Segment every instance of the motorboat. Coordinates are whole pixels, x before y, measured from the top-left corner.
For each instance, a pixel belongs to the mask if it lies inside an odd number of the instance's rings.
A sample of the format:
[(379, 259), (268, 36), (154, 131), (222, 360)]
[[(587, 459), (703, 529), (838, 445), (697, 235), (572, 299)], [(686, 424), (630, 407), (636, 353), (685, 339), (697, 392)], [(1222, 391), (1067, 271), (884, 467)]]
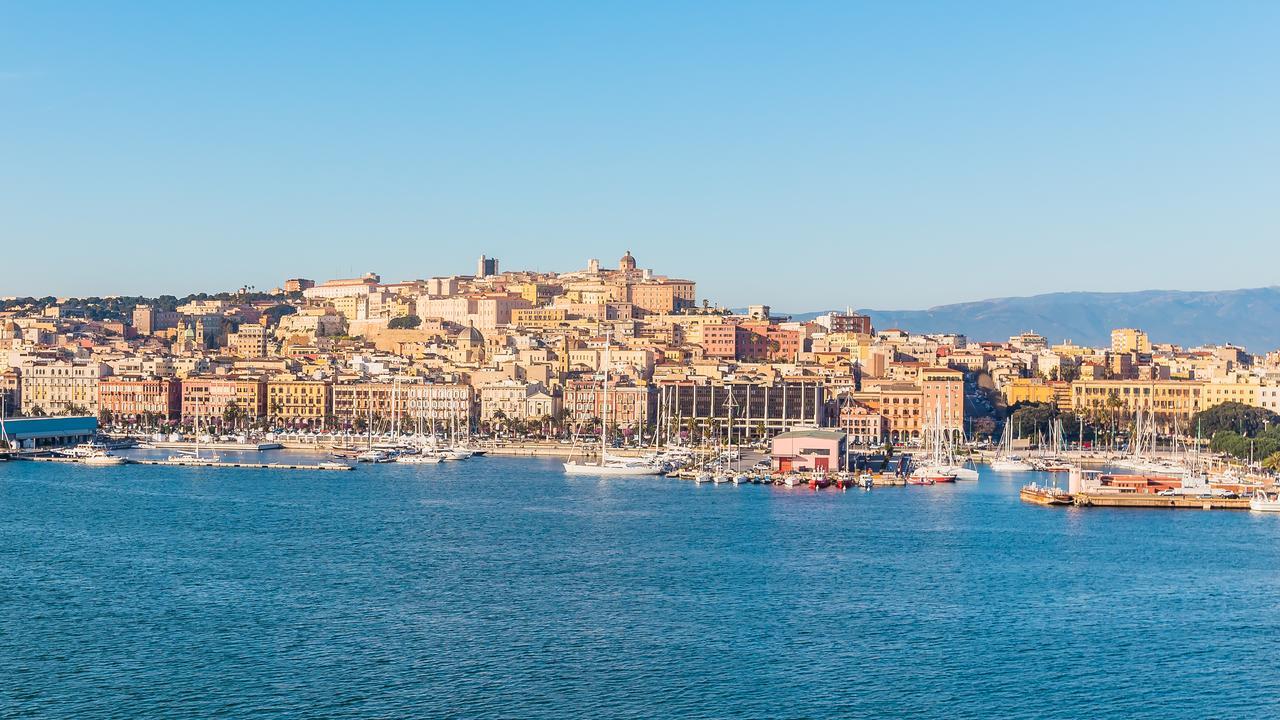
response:
[(114, 466), (123, 465), (127, 462), (125, 458), (103, 451), (101, 452), (82, 457), (79, 461), (83, 464), (91, 466)]
[(1259, 512), (1280, 512), (1280, 492), (1270, 493), (1259, 491), (1251, 498), (1249, 506), (1251, 510)]

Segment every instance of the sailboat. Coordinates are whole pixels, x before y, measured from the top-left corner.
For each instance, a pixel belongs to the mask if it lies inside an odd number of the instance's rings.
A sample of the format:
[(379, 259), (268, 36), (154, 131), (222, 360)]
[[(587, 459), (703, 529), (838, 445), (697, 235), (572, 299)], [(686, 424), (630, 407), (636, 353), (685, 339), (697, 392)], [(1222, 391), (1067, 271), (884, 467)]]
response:
[(957, 481), (958, 474), (944, 458), (943, 437), (946, 433), (942, 425), (941, 410), (940, 406), (935, 406), (935, 419), (926, 428), (925, 437), (926, 449), (930, 451), (930, 458), (914, 469), (908, 482), (912, 484), (952, 483)]
[(220, 458), (216, 455), (207, 456), (202, 458), (200, 454), (200, 428), (199, 423), (200, 413), (198, 408), (193, 422), (194, 444), (194, 451), (187, 451), (179, 450), (177, 454), (169, 456), (168, 462), (172, 464), (195, 465), (207, 465), (220, 462)]
[(606, 331), (605, 342), (604, 367), (601, 420), (601, 444), (599, 461), (595, 463), (581, 462), (570, 460), (563, 464), (565, 473), (572, 475), (621, 476), (640, 476), (661, 474), (661, 468), (652, 464), (617, 458), (609, 458), (608, 453), (609, 442), (608, 417), (610, 403), (608, 391), (609, 387), (611, 335)]
[(1025, 472), (1033, 470), (1033, 466), (1020, 456), (1012, 453), (1012, 423), (1006, 420), (1000, 446), (995, 457), (990, 463), (991, 469), (996, 472)]

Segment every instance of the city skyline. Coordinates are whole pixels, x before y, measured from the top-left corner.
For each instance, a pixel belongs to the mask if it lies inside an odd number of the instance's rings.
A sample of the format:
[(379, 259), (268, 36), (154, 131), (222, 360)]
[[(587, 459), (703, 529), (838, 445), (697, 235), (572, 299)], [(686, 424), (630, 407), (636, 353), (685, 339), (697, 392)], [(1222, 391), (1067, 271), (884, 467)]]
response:
[[(909, 309), (977, 299), (1071, 290), (1216, 290), (1270, 285), (1278, 217), (1271, 196), (1279, 147), (1265, 119), (1276, 115), (1276, 60), (1268, 35), (1280, 11), (1271, 5), (894, 7), (839, 4), (702, 6), (646, 5), (644, 9), (429, 7), (349, 11), (311, 6), (224, 4), (179, 10), (146, 3), (129, 7), (78, 5), (7, 7), (0, 25), (0, 105), (8, 109), (0, 139), (0, 208), (6, 260), (25, 271), (6, 276), (0, 295), (109, 295), (273, 284), (282, 273), (322, 278), (407, 267), (406, 277), (464, 272), (482, 251), (524, 268), (566, 268), (629, 246), (650, 265), (701, 277), (701, 294), (731, 307), (762, 300), (793, 311), (857, 305)], [(999, 288), (978, 286), (977, 277), (999, 278)], [(72, 262), (48, 264), (50, 247)]]

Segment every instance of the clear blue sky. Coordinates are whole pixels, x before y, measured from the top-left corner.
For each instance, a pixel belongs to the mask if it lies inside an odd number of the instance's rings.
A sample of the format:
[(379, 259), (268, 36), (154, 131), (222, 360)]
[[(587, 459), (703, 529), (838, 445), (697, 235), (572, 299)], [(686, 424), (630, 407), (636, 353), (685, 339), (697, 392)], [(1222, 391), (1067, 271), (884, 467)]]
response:
[(632, 250), (643, 266), (700, 281), (699, 294), (732, 306), (761, 301), (790, 312), (844, 306), (899, 308), (1056, 290), (1219, 289), (1274, 284), (1280, 253), (1280, 2), (726, 2), (638, 3), (0, 2), (0, 295), (173, 293), (276, 286), (292, 275), (321, 279), (372, 270), (391, 280), (470, 272), (480, 252), (499, 257), (506, 268), (571, 269)]

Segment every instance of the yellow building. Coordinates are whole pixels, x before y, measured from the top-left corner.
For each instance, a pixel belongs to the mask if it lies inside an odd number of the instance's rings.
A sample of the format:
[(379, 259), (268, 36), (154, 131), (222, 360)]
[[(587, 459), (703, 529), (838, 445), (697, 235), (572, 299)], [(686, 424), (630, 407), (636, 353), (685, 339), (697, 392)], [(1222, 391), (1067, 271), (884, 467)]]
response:
[(1139, 410), (1152, 413), (1158, 423), (1170, 425), (1176, 421), (1184, 428), (1188, 428), (1193, 415), (1203, 409), (1204, 383), (1192, 381), (1160, 380), (1091, 380), (1072, 382), (1071, 387), (1071, 407), (1074, 412), (1087, 414), (1113, 411), (1126, 416), (1134, 416)]
[(1017, 378), (1007, 384), (1004, 390), (1006, 404), (1013, 405), (1020, 403), (1052, 403), (1056, 401), (1054, 387), (1044, 381), (1034, 378)]
[(332, 392), (330, 383), (321, 381), (297, 380), (290, 379), (267, 382), (267, 412), (269, 417), (280, 420), (286, 425), (301, 423), (318, 424), (332, 414), (331, 409)]
[(568, 325), (568, 310), (563, 308), (540, 308), (514, 309), (511, 313), (511, 325), (526, 328), (554, 328)]
[(1148, 335), (1142, 330), (1131, 328), (1114, 329), (1111, 334), (1111, 352), (1119, 354), (1130, 353), (1151, 354), (1152, 348)]

